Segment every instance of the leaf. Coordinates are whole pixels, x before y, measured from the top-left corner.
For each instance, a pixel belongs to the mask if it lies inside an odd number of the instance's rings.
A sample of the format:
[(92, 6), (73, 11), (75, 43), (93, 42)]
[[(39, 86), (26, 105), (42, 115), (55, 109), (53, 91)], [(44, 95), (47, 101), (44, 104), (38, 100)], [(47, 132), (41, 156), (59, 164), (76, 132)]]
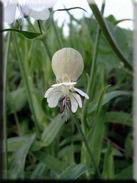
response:
[(124, 125), (128, 125), (126, 126), (132, 127), (133, 126), (133, 122), (132, 115), (128, 113), (122, 112), (108, 112), (106, 115), (106, 121), (112, 123), (118, 123)]
[(26, 158), (30, 148), (32, 144), (35, 139), (36, 135), (34, 133), (33, 135), (24, 137), (25, 138), (26, 138), (24, 142), (19, 149), (15, 149), (17, 150), (13, 153), (12, 158), (12, 159), (9, 170), (8, 173), (9, 171), (9, 176), (11, 179), (24, 178), (24, 170)]
[(113, 179), (114, 177), (114, 169), (113, 154), (113, 149), (111, 144), (109, 142), (108, 146), (107, 151), (104, 158), (103, 172), (102, 177), (104, 179)]
[(122, 170), (119, 174), (115, 175), (115, 179), (118, 180), (126, 180), (131, 179), (129, 180), (133, 179), (133, 166), (130, 166)]
[(37, 33), (33, 32), (23, 31), (15, 29), (5, 29), (0, 32), (10, 31), (13, 31), (19, 33), (29, 39), (33, 39), (41, 35), (41, 33)]
[(123, 62), (124, 66), (131, 70), (131, 71), (133, 70), (132, 65), (127, 59), (121, 50), (109, 28), (108, 25), (103, 17), (96, 4), (94, 0), (93, 2), (90, 6), (93, 13), (100, 27), (100, 28), (102, 31), (109, 44), (115, 53), (119, 58), (120, 61)]
[(39, 163), (36, 167), (32, 173), (31, 178), (32, 179), (38, 179), (42, 178), (43, 175), (46, 167), (47, 166), (43, 163)]
[(8, 92), (7, 100), (9, 108), (9, 109), (11, 113), (18, 112), (24, 107), (27, 101), (27, 97), (25, 92), (25, 88), (20, 88), (16, 89), (16, 90), (9, 93)]
[[(106, 93), (103, 98), (102, 105), (102, 106), (108, 103), (109, 102), (113, 99), (120, 96), (132, 96), (131, 92), (121, 91), (111, 91), (113, 92)], [(90, 113), (96, 110), (97, 106), (97, 102), (95, 100), (93, 103), (92, 101), (89, 105), (89, 108), (88, 113)]]
[(132, 133), (130, 132), (127, 136), (125, 140), (125, 146), (124, 144), (125, 150), (125, 155), (127, 158), (132, 156), (133, 146), (132, 148), (133, 144)]
[(15, 137), (9, 138), (7, 142), (8, 148), (7, 147), (8, 151), (9, 152), (13, 152), (18, 151), (16, 150), (21, 148), (21, 146), (23, 146), (26, 142), (26, 138), (28, 137), (25, 136), (23, 137)]
[(33, 106), (37, 121), (38, 121), (39, 125), (41, 128), (42, 129), (46, 127), (47, 127), (47, 121), (48, 123), (47, 116), (45, 114), (41, 104), (41, 95), (40, 97), (39, 92), (34, 86), (34, 84), (31, 77), (30, 76), (29, 80), (28, 80), (31, 92), (32, 102), (33, 102)]
[(66, 169), (60, 174), (58, 178), (61, 179), (68, 179), (66, 180), (70, 179), (68, 180), (73, 179), (77, 179), (78, 178), (88, 170), (88, 168), (83, 164), (74, 165), (76, 164), (72, 165)]
[[(93, 122), (93, 125), (89, 131), (88, 136), (87, 134), (87, 139), (89, 143), (90, 148), (92, 152), (93, 155), (94, 153), (94, 159), (96, 163), (97, 167), (100, 161), (101, 155), (102, 146), (105, 133), (105, 128), (104, 121), (105, 123), (104, 111), (100, 113), (101, 114), (97, 116), (96, 114), (95, 119), (96, 120), (91, 122)], [(89, 158), (85, 158), (87, 159), (87, 163), (90, 163), (88, 159)]]
[(61, 173), (68, 165), (68, 163), (64, 161), (58, 159), (53, 156), (50, 155), (45, 152), (39, 151), (37, 152), (35, 152), (34, 155), (39, 161), (45, 164), (47, 168), (56, 172), (57, 173)]
[(56, 137), (59, 132), (65, 121), (65, 120), (61, 118), (61, 115), (59, 115), (53, 119), (48, 126), (44, 131), (42, 135), (42, 142), (44, 146), (49, 146)]

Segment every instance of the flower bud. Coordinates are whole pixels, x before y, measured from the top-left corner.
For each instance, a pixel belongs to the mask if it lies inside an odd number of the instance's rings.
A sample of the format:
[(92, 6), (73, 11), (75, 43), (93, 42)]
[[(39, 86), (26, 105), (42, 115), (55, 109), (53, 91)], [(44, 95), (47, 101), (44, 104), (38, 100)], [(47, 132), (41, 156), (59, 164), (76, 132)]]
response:
[(72, 48), (64, 48), (60, 50), (59, 50), (53, 55), (52, 62), (52, 68), (57, 80), (57, 81), (62, 82), (72, 82), (77, 80), (82, 73), (84, 68), (83, 58), (82, 57), (79, 52)]

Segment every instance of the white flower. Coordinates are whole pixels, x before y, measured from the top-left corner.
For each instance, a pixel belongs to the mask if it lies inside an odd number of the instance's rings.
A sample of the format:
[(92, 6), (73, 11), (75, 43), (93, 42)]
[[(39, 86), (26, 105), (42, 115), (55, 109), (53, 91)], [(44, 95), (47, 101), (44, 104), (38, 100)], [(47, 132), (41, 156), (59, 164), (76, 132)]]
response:
[(82, 108), (82, 101), (80, 96), (82, 96), (86, 98), (87, 99), (89, 99), (88, 95), (79, 89), (74, 87), (74, 84), (75, 86), (76, 82), (63, 82), (65, 83), (61, 83), (53, 85), (47, 90), (44, 97), (47, 98), (48, 104), (49, 107), (52, 108), (56, 107), (58, 104), (60, 100), (61, 104), (61, 112), (63, 112), (65, 108), (72, 111), (74, 114), (77, 111), (78, 107)]
[(48, 106), (51, 108), (55, 108), (59, 103), (60, 105), (61, 112), (67, 111), (71, 111), (74, 113), (77, 111), (78, 107), (82, 108), (82, 103), (81, 96), (87, 98), (85, 99), (89, 99), (88, 95), (76, 87), (75, 89), (76, 81), (82, 73), (84, 66), (82, 57), (79, 53), (79, 52), (71, 48), (63, 48), (55, 53), (53, 56), (52, 61), (52, 68), (55, 75), (58, 83), (51, 86), (46, 92), (44, 96), (46, 99), (47, 97)]
[(4, 5), (4, 20), (9, 24), (10, 24), (16, 21), (17, 19), (22, 18), (26, 16), (30, 16), (36, 20), (46, 20), (48, 19), (50, 14), (48, 9), (53, 7), (55, 4), (57, 0), (0, 0)]

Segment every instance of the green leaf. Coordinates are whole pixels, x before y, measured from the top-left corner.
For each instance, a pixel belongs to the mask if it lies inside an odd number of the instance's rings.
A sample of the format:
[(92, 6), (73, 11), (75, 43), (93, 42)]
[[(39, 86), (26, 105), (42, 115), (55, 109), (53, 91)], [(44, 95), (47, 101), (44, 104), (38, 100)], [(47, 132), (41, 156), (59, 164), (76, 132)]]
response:
[(133, 70), (132, 67), (132, 65), (127, 59), (121, 50), (109, 28), (105, 20), (101, 14), (101, 13), (98, 8), (95, 2), (95, 0), (90, 6), (93, 13), (105, 37), (110, 45), (114, 52), (119, 58), (120, 61), (123, 62), (124, 66), (131, 70)]
[(108, 146), (107, 151), (104, 158), (103, 172), (102, 177), (104, 179), (113, 179), (114, 177), (114, 166), (113, 153), (113, 149), (111, 144), (109, 142)]
[[(112, 100), (113, 99), (120, 96), (132, 96), (131, 92), (121, 91), (111, 91), (113, 92), (106, 93), (103, 98), (102, 105), (102, 106), (106, 104)], [(97, 109), (97, 105), (98, 105), (96, 101), (94, 101), (95, 102), (91, 102), (89, 105), (89, 108), (88, 113), (90, 113), (96, 110)]]
[(20, 147), (19, 149), (15, 149), (17, 150), (13, 153), (12, 158), (12, 159), (9, 170), (9, 176), (11, 179), (24, 178), (24, 170), (26, 158), (30, 148), (32, 144), (35, 139), (36, 135), (34, 133), (33, 135), (24, 137), (25, 138), (26, 138), (24, 142)]
[(115, 179), (118, 180), (126, 180), (131, 179), (129, 180), (133, 179), (133, 166), (130, 166), (122, 170), (119, 174), (115, 175)]
[(32, 173), (31, 178), (32, 179), (38, 179), (42, 178), (43, 175), (46, 167), (47, 166), (43, 163), (39, 163), (36, 167)]
[(61, 118), (61, 115), (59, 115), (53, 119), (48, 126), (44, 131), (42, 135), (42, 142), (44, 146), (49, 146), (56, 137), (59, 132), (65, 121), (65, 120)]
[(83, 164), (74, 165), (76, 164), (72, 165), (66, 169), (60, 174), (58, 178), (61, 179), (68, 179), (66, 180), (70, 179), (74, 179), (73, 180), (78, 178), (88, 170), (88, 168)]
[(124, 144), (125, 150), (125, 155), (127, 158), (132, 156), (133, 149), (132, 145), (133, 147), (133, 142), (132, 135), (131, 131), (127, 136), (125, 140), (125, 146)]
[(68, 163), (64, 161), (58, 159), (53, 156), (50, 155), (45, 152), (39, 151), (37, 152), (34, 153), (34, 154), (37, 159), (41, 162), (45, 164), (47, 168), (56, 172), (57, 173), (61, 173), (68, 165)]
[(25, 92), (25, 88), (20, 88), (16, 89), (16, 90), (9, 93), (8, 92), (7, 100), (9, 108), (9, 109), (11, 113), (18, 112), (24, 107), (27, 101), (27, 97)]
[(7, 142), (8, 148), (7, 147), (8, 151), (9, 152), (14, 152), (18, 150), (16, 149), (20, 149), (26, 142), (28, 138), (29, 137), (23, 136), (25, 137), (15, 137), (9, 138)]
[[(101, 155), (102, 146), (105, 133), (105, 128), (104, 121), (105, 123), (104, 111), (99, 114), (101, 115), (95, 116), (95, 120), (91, 122), (94, 124), (93, 125), (89, 131), (87, 137), (87, 139), (89, 143), (90, 149), (91, 147), (92, 154), (94, 154), (94, 159), (96, 163), (97, 167), (100, 161)], [(87, 163), (90, 163), (88, 159), (87, 157)]]
[(128, 125), (126, 126), (132, 127), (133, 126), (133, 122), (132, 115), (128, 113), (122, 112), (109, 112), (106, 114), (106, 118), (107, 122), (114, 123), (118, 123), (124, 125)]
[(10, 31), (13, 31), (19, 33), (29, 39), (33, 39), (41, 35), (41, 33), (37, 33), (33, 32), (23, 31), (15, 29), (5, 29), (0, 32)]
[(47, 116), (45, 114), (41, 104), (41, 98), (43, 98), (39, 95), (39, 91), (34, 87), (34, 84), (31, 77), (30, 77), (28, 81), (29, 83), (29, 88), (30, 86), (32, 100), (34, 112), (35, 112), (36, 118), (39, 124), (39, 125), (41, 128), (42, 129), (47, 127), (47, 121), (48, 123)]

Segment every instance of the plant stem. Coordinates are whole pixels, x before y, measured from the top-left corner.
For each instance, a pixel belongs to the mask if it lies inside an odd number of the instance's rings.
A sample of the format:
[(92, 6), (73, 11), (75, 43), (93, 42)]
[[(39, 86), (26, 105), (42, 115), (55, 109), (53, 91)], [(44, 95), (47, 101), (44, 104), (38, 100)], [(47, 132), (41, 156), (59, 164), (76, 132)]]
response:
[(45, 47), (49, 60), (51, 61), (52, 57), (51, 53), (50, 52), (49, 48), (46, 41), (44, 40), (42, 40), (43, 43)]
[(32, 95), (31, 94), (31, 90), (29, 86), (29, 83), (26, 70), (25, 66), (25, 62), (23, 62), (23, 61), (20, 55), (21, 55), (20, 52), (19, 45), (18, 45), (16, 36), (14, 33), (15, 40), (16, 52), (20, 68), (21, 72), (23, 78), (27, 93), (28, 97), (28, 100), (30, 107), (33, 117), (34, 123), (36, 128), (37, 136), (39, 137), (40, 134), (39, 131), (40, 130), (39, 127), (37, 120), (37, 119), (33, 105)]
[(17, 114), (18, 113), (14, 112), (14, 117), (16, 124), (19, 136), (23, 135), (22, 134), (22, 131), (20, 125)]
[(41, 34), (42, 34), (42, 29), (41, 25), (40, 20), (36, 21), (38, 22), (39, 29)]
[(52, 23), (53, 27), (56, 37), (56, 38), (58, 42), (59, 48), (62, 48), (62, 46), (63, 48), (62, 43), (59, 36), (55, 23), (53, 18), (52, 20)]
[(8, 158), (7, 154), (8, 150), (6, 149), (8, 149), (7, 144), (7, 113), (6, 111), (7, 107), (7, 103), (6, 105), (7, 101), (6, 95), (7, 87), (7, 71), (8, 57), (10, 42), (11, 33), (8, 33), (7, 45), (6, 48), (4, 60), (4, 64), (3, 79), (3, 116), (4, 126), (3, 124), (4, 132), (4, 141), (3, 139), (4, 145), (3, 143), (5, 155), (4, 156), (4, 178), (7, 178), (8, 176)]
[(80, 133), (86, 148), (87, 148), (87, 151), (91, 160), (93, 163), (95, 169), (99, 177), (101, 177), (100, 171), (99, 170), (94, 159), (94, 157), (92, 153), (86, 138), (83, 132), (80, 124), (78, 123), (80, 122), (76, 122), (74, 118), (74, 122), (79, 132)]
[[(99, 45), (100, 38), (101, 34), (101, 30), (98, 26), (97, 31), (95, 43), (95, 47), (94, 48), (92, 62), (90, 70), (90, 77), (88, 83), (87, 90), (88, 96), (90, 93), (91, 86), (92, 87), (91, 94), (93, 90), (92, 84), (94, 80), (95, 70), (96, 67), (97, 53)], [(86, 116), (86, 112), (87, 106), (88, 101), (86, 99), (84, 102), (82, 114), (82, 126), (85, 133), (84, 120)], [(104, 12), (105, 6), (105, 1), (102, 5), (101, 11), (103, 15)]]
[[(87, 90), (88, 96), (90, 93), (90, 89), (92, 94), (93, 89), (92, 85), (94, 80), (96, 67), (97, 53), (100, 39), (101, 33), (101, 31), (99, 27), (98, 26), (97, 31), (95, 43), (95, 47), (94, 48), (92, 62), (90, 70), (90, 77), (88, 83)], [(84, 100), (83, 111), (82, 110), (81, 122), (81, 126), (84, 134), (86, 134), (85, 123), (86, 125), (86, 120), (87, 108), (88, 101), (86, 100)], [(101, 10), (102, 14), (104, 13), (105, 6), (105, 2), (103, 2)], [(84, 153), (84, 148), (85, 148), (83, 145), (82, 149), (83, 155)], [(97, 162), (93, 163), (96, 164), (96, 163)], [(92, 86), (92, 91), (91, 89)]]

